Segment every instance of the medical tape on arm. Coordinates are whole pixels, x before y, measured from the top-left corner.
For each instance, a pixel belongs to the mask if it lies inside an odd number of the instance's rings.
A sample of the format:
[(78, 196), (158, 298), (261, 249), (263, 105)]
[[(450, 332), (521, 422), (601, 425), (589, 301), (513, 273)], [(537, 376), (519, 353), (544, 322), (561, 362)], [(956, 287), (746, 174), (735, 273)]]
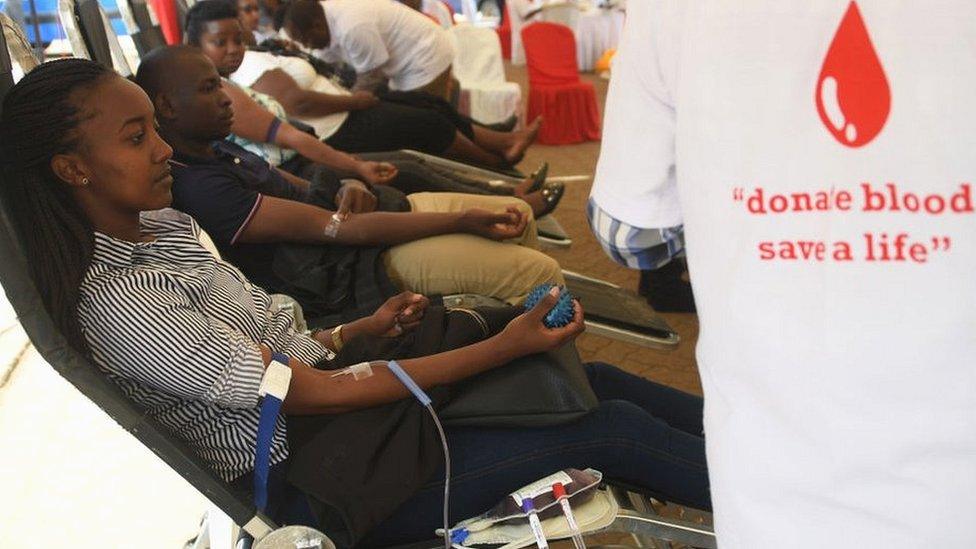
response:
[(339, 370), (329, 376), (333, 378), (345, 375), (352, 375), (355, 381), (357, 381), (371, 377), (373, 374), (372, 368), (369, 362), (364, 362), (355, 364)]

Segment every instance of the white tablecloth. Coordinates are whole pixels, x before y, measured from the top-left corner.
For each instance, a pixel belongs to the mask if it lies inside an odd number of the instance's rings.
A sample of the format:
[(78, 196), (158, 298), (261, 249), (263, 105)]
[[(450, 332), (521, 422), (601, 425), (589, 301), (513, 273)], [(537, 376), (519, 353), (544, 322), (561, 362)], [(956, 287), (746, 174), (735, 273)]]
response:
[(596, 63), (604, 53), (609, 49), (617, 47), (624, 23), (625, 15), (622, 11), (593, 8), (581, 12), (576, 23), (575, 34), (577, 46), (577, 53), (578, 67), (581, 72), (589, 72), (593, 70)]

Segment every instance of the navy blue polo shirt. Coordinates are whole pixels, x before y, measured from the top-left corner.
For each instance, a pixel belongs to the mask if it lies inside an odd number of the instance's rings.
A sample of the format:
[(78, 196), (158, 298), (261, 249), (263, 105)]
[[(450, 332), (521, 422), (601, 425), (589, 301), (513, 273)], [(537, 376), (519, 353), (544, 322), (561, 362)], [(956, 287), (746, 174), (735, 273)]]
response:
[(303, 202), (307, 201), (307, 191), (292, 184), (283, 177), (262, 158), (228, 141), (215, 141), (212, 146), (216, 155), (211, 158), (201, 158), (175, 153), (172, 160), (173, 189), (173, 207), (192, 216), (213, 239), (223, 257), (243, 271), (251, 281), (266, 288), (276, 288), (281, 282), (271, 269), (278, 243), (239, 243), (238, 239), (258, 209), (264, 196), (270, 196)]
[[(238, 240), (266, 196), (298, 201), (330, 210), (335, 208), (334, 197), (341, 183), (334, 173), (320, 166), (312, 172), (309, 190), (294, 186), (261, 158), (230, 142), (220, 141), (213, 144), (215, 156), (211, 158), (197, 158), (176, 154), (173, 159), (173, 207), (193, 216), (202, 228), (210, 234), (224, 259), (235, 265), (253, 282), (272, 292), (290, 295), (299, 301), (310, 325), (331, 326), (371, 314), (385, 299), (398, 291), (388, 278), (381, 257), (384, 247), (307, 244), (295, 242), (261, 243), (243, 243)], [(403, 212), (405, 200), (401, 193), (381, 187), (378, 209)]]

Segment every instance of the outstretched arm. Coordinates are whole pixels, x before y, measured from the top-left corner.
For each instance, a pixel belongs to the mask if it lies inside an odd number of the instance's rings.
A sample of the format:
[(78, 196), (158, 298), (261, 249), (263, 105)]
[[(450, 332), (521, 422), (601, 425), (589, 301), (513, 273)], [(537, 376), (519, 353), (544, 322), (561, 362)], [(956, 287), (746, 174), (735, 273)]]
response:
[(363, 161), (349, 154), (336, 150), (307, 132), (298, 129), (286, 122), (282, 121), (275, 138), (275, 144), (285, 148), (290, 148), (296, 151), (304, 157), (332, 168), (337, 171), (356, 175), (363, 180), (374, 185), (382, 185), (391, 183), (398, 173), (396, 166), (387, 162)]
[(280, 120), (269, 110), (257, 102), (242, 89), (233, 83), (224, 81), (222, 87), (230, 98), (235, 116), (231, 131), (242, 138), (259, 143), (272, 143), (281, 147), (293, 149), (307, 158), (338, 170), (356, 173), (359, 161), (350, 155), (336, 150), (309, 134), (296, 128), (284, 120)]
[(240, 87), (230, 82), (223, 81), (223, 89), (231, 99), (235, 117), (231, 131), (242, 138), (259, 143), (272, 143), (280, 147), (294, 150), (304, 157), (314, 162), (320, 163), (338, 171), (357, 175), (372, 184), (388, 184), (397, 174), (397, 170), (392, 164), (362, 161), (349, 154), (336, 150), (307, 132), (300, 130), (284, 120), (280, 120), (269, 110), (257, 102)]
[[(563, 328), (547, 329), (542, 322), (544, 316), (556, 304), (556, 296), (548, 295), (530, 311), (514, 319), (501, 333), (480, 342), (453, 350), (425, 357), (397, 361), (422, 389), (453, 383), (507, 363), (520, 356), (555, 349), (573, 339), (583, 331), (582, 311), (577, 303), (573, 321)], [(284, 403), (284, 411), (290, 415), (336, 413), (379, 405), (408, 397), (410, 393), (382, 363), (374, 365), (371, 377), (357, 381), (348, 375), (333, 376), (334, 372), (309, 368), (297, 361), (292, 361), (292, 379), (290, 388)], [(270, 361), (270, 350), (263, 349), (266, 364)]]
[(375, 98), (367, 98), (355, 95), (344, 96), (327, 94), (304, 89), (299, 86), (295, 80), (281, 69), (276, 69), (266, 72), (251, 86), (253, 90), (272, 96), (281, 103), (289, 115), (299, 117), (318, 117), (353, 110), (367, 108), (375, 103)]
[(524, 232), (528, 220), (517, 209), (512, 208), (505, 212), (496, 213), (475, 209), (463, 212), (441, 213), (411, 212), (407, 213), (375, 212), (349, 215), (341, 224), (335, 236), (326, 235), (326, 229), (332, 220), (333, 212), (313, 205), (264, 195), (256, 210), (237, 238), (237, 242), (280, 242), (335, 243), (354, 245), (395, 245), (431, 236), (452, 233), (470, 233), (498, 240), (515, 238)]

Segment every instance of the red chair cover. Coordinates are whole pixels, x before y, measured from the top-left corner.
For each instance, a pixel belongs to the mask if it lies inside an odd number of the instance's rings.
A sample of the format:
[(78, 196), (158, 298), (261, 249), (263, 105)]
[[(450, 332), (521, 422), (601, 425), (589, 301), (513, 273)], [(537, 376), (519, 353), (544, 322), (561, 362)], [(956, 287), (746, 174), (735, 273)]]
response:
[(170, 45), (179, 44), (182, 42), (182, 37), (178, 11), (175, 4), (175, 0), (149, 0), (156, 15), (166, 42)]
[(522, 29), (522, 38), (526, 53), (530, 84), (527, 119), (532, 120), (540, 114), (545, 118), (537, 140), (541, 144), (568, 144), (600, 139), (600, 117), (592, 84), (580, 80), (577, 65), (575, 40), (571, 29), (565, 26), (546, 22), (535, 22)]
[(502, 56), (504, 60), (511, 60), (512, 55), (511, 54), (512, 45), (511, 34), (511, 28), (507, 13), (507, 9), (502, 9), (501, 24), (496, 29), (501, 44)]

